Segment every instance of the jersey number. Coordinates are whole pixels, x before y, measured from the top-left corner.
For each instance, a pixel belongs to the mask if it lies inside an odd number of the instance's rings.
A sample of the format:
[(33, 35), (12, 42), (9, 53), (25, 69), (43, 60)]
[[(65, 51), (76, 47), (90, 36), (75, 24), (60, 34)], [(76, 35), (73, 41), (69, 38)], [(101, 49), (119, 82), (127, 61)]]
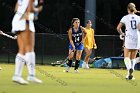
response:
[(80, 41), (80, 37), (75, 37), (75, 42), (79, 42)]
[(131, 23), (131, 27), (132, 29), (136, 29), (137, 28), (136, 25), (136, 20), (132, 20)]

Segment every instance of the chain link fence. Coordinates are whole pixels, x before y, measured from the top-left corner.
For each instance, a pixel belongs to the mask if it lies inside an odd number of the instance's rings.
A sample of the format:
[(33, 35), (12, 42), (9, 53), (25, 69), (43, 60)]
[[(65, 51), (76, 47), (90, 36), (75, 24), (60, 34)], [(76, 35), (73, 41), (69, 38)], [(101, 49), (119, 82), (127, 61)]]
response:
[[(68, 44), (69, 46), (68, 38), (66, 34), (62, 35), (63, 34), (58, 34), (40, 33), (36, 33), (35, 51), (36, 53), (36, 63), (39, 64), (50, 64), (58, 60), (63, 60), (67, 57), (68, 53)], [(98, 49), (94, 51), (91, 57), (93, 57), (92, 58), (96, 56), (103, 57), (116, 57), (122, 55), (123, 51), (122, 50), (123, 41), (120, 40), (118, 35), (95, 35), (95, 38)], [(3, 36), (0, 36), (0, 63), (14, 63), (15, 58), (17, 51), (17, 44), (16, 40), (13, 40)]]

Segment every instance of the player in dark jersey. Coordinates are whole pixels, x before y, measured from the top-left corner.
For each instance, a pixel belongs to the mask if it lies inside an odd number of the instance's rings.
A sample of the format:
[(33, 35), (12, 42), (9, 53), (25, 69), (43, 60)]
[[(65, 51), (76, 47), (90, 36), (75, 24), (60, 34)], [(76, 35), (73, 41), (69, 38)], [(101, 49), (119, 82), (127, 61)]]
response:
[(84, 49), (84, 45), (83, 44), (86, 34), (85, 28), (81, 26), (80, 25), (80, 19), (76, 18), (73, 18), (72, 21), (71, 25), (72, 25), (68, 32), (69, 42), (70, 42), (69, 47), (69, 53), (68, 64), (67, 62), (68, 67), (66, 68), (66, 72), (69, 72), (70, 68), (72, 65), (72, 61), (75, 51), (76, 53), (76, 60), (75, 65), (74, 72), (78, 72), (78, 69), (82, 53), (83, 49)]

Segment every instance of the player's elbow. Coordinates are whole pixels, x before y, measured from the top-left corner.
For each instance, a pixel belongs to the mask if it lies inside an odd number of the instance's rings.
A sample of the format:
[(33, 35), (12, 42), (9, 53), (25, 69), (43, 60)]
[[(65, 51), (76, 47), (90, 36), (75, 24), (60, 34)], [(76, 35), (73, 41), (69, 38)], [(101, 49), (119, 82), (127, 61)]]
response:
[(120, 31), (120, 27), (117, 26), (116, 30), (119, 31)]

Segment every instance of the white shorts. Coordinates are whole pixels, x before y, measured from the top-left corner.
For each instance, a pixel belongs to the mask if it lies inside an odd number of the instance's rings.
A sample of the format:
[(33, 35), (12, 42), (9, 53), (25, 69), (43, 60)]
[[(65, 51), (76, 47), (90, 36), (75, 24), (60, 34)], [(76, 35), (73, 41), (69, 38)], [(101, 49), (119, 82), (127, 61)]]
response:
[[(25, 31), (26, 27), (26, 20), (24, 19), (20, 19), (20, 16), (17, 14), (16, 13), (12, 21), (12, 33), (14, 33), (14, 34), (19, 31)], [(33, 20), (31, 20), (33, 19), (29, 20), (29, 30), (33, 32), (35, 32), (35, 28)], [(33, 17), (34, 17), (34, 16), (33, 15)]]
[(132, 34), (134, 35), (130, 34), (127, 33), (125, 37), (125, 47), (128, 49), (140, 49), (140, 35), (138, 34), (134, 34), (136, 35)]

